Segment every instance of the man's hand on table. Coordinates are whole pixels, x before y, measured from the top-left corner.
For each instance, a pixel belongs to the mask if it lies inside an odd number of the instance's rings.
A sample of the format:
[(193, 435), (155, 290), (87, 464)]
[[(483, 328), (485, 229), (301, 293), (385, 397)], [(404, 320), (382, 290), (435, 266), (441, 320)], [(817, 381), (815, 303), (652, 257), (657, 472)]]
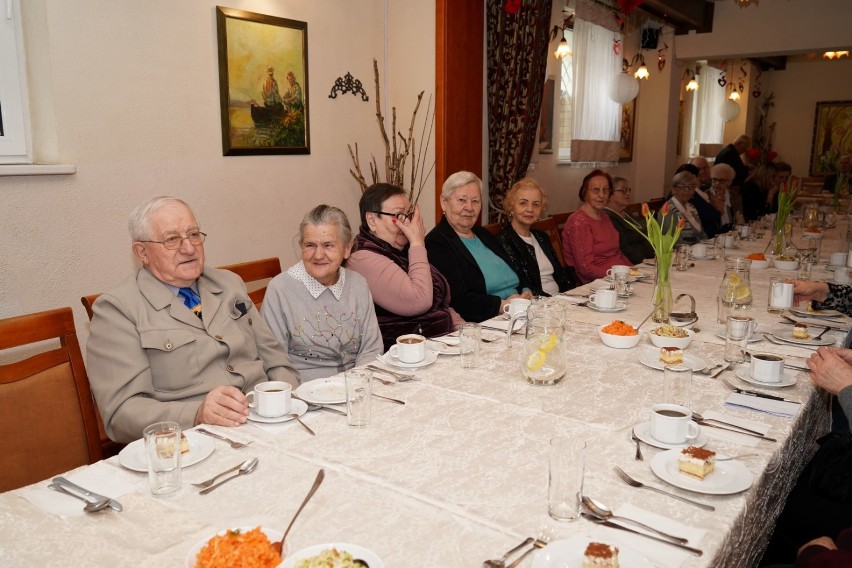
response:
[(852, 350), (846, 349), (836, 349), (821, 347), (807, 361), (807, 365), (812, 370), (811, 377), (814, 383), (833, 394), (837, 394), (846, 387), (852, 386)]
[(195, 424), (207, 424), (234, 427), (245, 423), (249, 414), (248, 399), (240, 390), (232, 386), (218, 386), (208, 393), (198, 410), (195, 419)]

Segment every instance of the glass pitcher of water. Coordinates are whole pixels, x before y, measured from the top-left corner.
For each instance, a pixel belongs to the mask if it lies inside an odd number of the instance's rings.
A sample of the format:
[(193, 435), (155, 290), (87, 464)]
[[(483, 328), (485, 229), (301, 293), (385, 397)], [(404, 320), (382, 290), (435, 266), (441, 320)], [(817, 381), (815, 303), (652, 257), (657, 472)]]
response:
[(751, 306), (753, 299), (750, 284), (750, 268), (751, 260), (739, 257), (730, 257), (725, 259), (725, 272), (719, 290), (717, 301), (717, 323), (725, 323), (728, 316), (740, 314)]
[(549, 314), (542, 310), (535, 310), (531, 308), (528, 312), (528, 317), (521, 362), (522, 372), (530, 383), (538, 385), (552, 385), (557, 383), (564, 375), (567, 370), (567, 356), (564, 338), (564, 319), (554, 310), (549, 310)]

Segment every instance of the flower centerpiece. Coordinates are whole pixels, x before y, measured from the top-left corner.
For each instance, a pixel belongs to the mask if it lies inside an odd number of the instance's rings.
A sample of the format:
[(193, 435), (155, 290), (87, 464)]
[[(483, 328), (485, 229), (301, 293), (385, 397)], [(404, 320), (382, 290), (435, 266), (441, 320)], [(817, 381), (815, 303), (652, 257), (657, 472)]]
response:
[(787, 220), (795, 202), (799, 188), (799, 178), (792, 177), (789, 185), (785, 182), (783, 182), (778, 194), (778, 210), (775, 218), (774, 233), (774, 240), (775, 244), (773, 252), (775, 256), (779, 256), (783, 255), (786, 248), (786, 238), (785, 227)]
[(670, 271), (673, 252), (685, 225), (685, 220), (683, 216), (673, 223), (674, 215), (667, 222), (667, 218), (670, 213), (669, 203), (665, 202), (660, 210), (661, 219), (659, 223), (652, 213), (647, 203), (642, 204), (642, 214), (645, 218), (646, 232), (642, 231), (640, 226), (632, 225), (651, 245), (655, 253), (656, 261), (655, 287), (652, 299), (655, 308), (652, 318), (655, 322), (668, 322), (672, 306), (672, 294), (670, 280)]

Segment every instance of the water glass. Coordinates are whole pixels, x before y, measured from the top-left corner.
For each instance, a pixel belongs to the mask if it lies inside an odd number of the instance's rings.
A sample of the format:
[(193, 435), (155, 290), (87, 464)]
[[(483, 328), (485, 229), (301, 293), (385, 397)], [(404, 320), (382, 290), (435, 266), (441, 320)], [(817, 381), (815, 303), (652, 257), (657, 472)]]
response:
[(548, 514), (555, 519), (571, 521), (579, 519), (583, 484), (586, 443), (576, 438), (560, 437), (555, 437), (550, 440), (548, 500)]
[(725, 349), (724, 360), (728, 362), (744, 362), (747, 349), (747, 342), (752, 333), (757, 327), (756, 323), (752, 318), (740, 316), (728, 316), (726, 323)]
[(677, 247), (675, 261), (676, 270), (681, 271), (685, 271), (688, 269), (689, 261), (689, 245), (681, 245)]
[(147, 426), (143, 431), (144, 442), (148, 468), (150, 490), (154, 496), (170, 496), (179, 492), (181, 487), (181, 432), (181, 425), (175, 422), (160, 422)]
[(692, 368), (686, 365), (666, 365), (664, 368), (664, 386), (662, 403), (674, 404), (689, 408), (691, 401)]
[(364, 369), (352, 369), (345, 372), (344, 376), (345, 382), (348, 422), (351, 427), (362, 428), (368, 426), (370, 422), (371, 416), (372, 382), (372, 372)]
[(630, 275), (628, 274), (619, 273), (614, 276), (614, 283), (615, 289), (617, 296), (621, 298), (625, 298), (629, 296), (631, 292), (630, 279)]
[(481, 325), (477, 323), (466, 323), (461, 325), (459, 329), (460, 347), (460, 355), (461, 365), (463, 369), (477, 368), (480, 364), (481, 332)]

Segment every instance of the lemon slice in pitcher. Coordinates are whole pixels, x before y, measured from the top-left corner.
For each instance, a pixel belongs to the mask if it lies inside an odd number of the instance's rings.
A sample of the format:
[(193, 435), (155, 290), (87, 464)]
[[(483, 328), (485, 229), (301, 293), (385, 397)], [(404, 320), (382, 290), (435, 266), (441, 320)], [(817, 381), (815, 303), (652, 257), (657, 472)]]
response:
[(540, 350), (545, 353), (549, 352), (551, 350), (556, 346), (557, 340), (556, 334), (550, 333), (542, 343)]
[(546, 360), (546, 354), (540, 350), (533, 353), (528, 357), (527, 362), (527, 368), (531, 371), (535, 371), (541, 368), (544, 364)]

